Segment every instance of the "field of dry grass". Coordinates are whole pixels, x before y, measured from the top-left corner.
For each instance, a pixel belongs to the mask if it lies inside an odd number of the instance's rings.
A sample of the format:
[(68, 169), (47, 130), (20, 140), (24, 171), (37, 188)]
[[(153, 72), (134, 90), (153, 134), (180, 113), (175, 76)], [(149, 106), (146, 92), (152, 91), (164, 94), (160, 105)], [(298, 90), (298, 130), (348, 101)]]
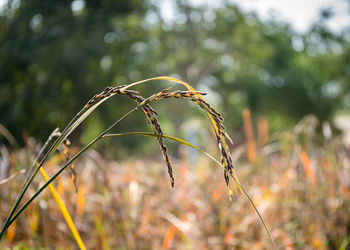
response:
[[(272, 243), (253, 209), (244, 195), (235, 194), (231, 203), (221, 168), (210, 163), (205, 157), (198, 156), (194, 164), (189, 164), (189, 151), (181, 145), (177, 158), (173, 157), (175, 188), (171, 188), (164, 163), (160, 158), (134, 158), (124, 161), (106, 160), (98, 151), (90, 150), (76, 162), (75, 169), (77, 176), (77, 191), (68, 170), (53, 183), (65, 203), (85, 244), (88, 249), (228, 249), (272, 249)], [(246, 143), (235, 148), (232, 153), (238, 176), (262, 214), (277, 244), (280, 249), (347, 249), (350, 241), (350, 170), (350, 152), (338, 137), (330, 137), (321, 143), (315, 130), (317, 122), (313, 117), (307, 117), (291, 130), (275, 135), (264, 134), (263, 122), (257, 141), (252, 134), (246, 112), (245, 123)], [(58, 208), (49, 191), (45, 190), (28, 208), (10, 228), (2, 244), (6, 247), (56, 249), (78, 248)], [(3, 223), (24, 176), (18, 176), (1, 186), (0, 199), (0, 218)], [(28, 165), (32, 156), (34, 142), (27, 147), (17, 151), (9, 152), (7, 165), (10, 172)], [(45, 168), (51, 176), (57, 169), (57, 164), (63, 160), (62, 154), (58, 154), (47, 163)], [(32, 194), (44, 181), (39, 175), (28, 193)], [(6, 149), (2, 147), (2, 155), (6, 154)], [(72, 146), (71, 152), (78, 151)]]

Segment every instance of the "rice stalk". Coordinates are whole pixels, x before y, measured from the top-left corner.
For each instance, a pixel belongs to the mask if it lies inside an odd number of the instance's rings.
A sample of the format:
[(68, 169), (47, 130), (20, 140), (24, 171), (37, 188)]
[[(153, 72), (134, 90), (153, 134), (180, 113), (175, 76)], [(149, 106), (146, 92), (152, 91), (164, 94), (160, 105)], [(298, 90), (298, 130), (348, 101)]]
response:
[[(220, 150), (221, 156), (221, 163), (217, 162), (224, 167), (224, 175), (227, 186), (229, 184), (229, 176), (231, 176), (237, 184), (240, 189), (247, 197), (251, 203), (265, 227), (276, 249), (277, 248), (261, 216), (248, 194), (239, 182), (233, 169), (233, 165), (230, 152), (227, 141), (232, 142), (227, 134), (222, 124), (223, 120), (222, 116), (200, 96), (205, 93), (197, 91), (187, 83), (177, 79), (169, 77), (155, 77), (127, 85), (123, 85), (115, 87), (108, 87), (88, 101), (82, 110), (72, 119), (41, 160), (38, 165), (37, 162), (42, 153), (39, 154), (28, 174), (21, 190), (0, 234), (0, 240), (8, 228), (35, 198), (60, 174), (88, 149), (97, 142), (108, 136), (108, 132), (117, 124), (122, 120), (138, 109), (142, 110), (150, 121), (153, 131), (158, 133), (158, 138), (166, 138), (159, 133), (160, 129), (159, 122), (153, 118), (158, 113), (147, 104), (154, 100), (160, 100), (170, 98), (182, 98), (189, 99), (201, 107), (207, 114), (214, 129), (216, 140)], [(138, 99), (139, 104), (119, 119), (89, 143), (59, 169), (24, 205), (16, 211), (25, 193), (39, 170), (54, 151), (70, 134), (74, 129), (90, 115), (99, 105), (112, 96), (118, 94), (122, 95), (135, 96), (139, 92), (127, 89), (141, 83), (149, 82), (155, 80), (165, 80), (175, 82), (183, 85), (190, 91), (177, 91), (170, 93), (166, 90), (153, 95), (146, 99)], [(167, 151), (162, 148), (163, 142), (158, 140), (161, 146), (163, 157)], [(170, 175), (172, 178), (171, 166), (169, 163), (168, 169)]]
[[(175, 78), (165, 76), (161, 76), (143, 80), (127, 85), (122, 85), (115, 87), (107, 87), (100, 93), (94, 96), (84, 107), (69, 123), (42, 159), (37, 167), (35, 168), (37, 162), (42, 152), (40, 152), (37, 158), (34, 162), (27, 175), (19, 193), (17, 197), (14, 205), (10, 211), (10, 213), (0, 234), (0, 241), (3, 236), (4, 230), (8, 225), (7, 225), (11, 217), (12, 217), (24, 195), (40, 168), (48, 158), (54, 151), (75, 129), (78, 125), (82, 122), (101, 104), (106, 100), (116, 94), (120, 94), (130, 87), (138, 84), (156, 80), (165, 80), (178, 83), (185, 86), (189, 90), (195, 91), (195, 89), (187, 83), (182, 81)], [(225, 138), (231, 141), (227, 134), (224, 136), (219, 135), (219, 139), (223, 144), (226, 155), (230, 156), (230, 152), (226, 143)], [(208, 115), (213, 126), (216, 134), (218, 137), (217, 127), (211, 115), (209, 113)], [(196, 95), (200, 98), (202, 96)], [(137, 93), (136, 91), (133, 92)]]

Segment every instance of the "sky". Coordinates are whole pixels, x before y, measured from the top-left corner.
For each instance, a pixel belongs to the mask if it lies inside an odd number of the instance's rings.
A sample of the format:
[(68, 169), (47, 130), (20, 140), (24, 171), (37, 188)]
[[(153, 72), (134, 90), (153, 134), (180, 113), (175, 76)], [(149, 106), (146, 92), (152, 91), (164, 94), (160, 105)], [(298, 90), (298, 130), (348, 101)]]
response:
[(250, 11), (255, 11), (262, 20), (270, 18), (272, 15), (279, 19), (287, 21), (298, 31), (305, 32), (311, 24), (317, 20), (320, 9), (324, 8), (331, 9), (335, 15), (327, 23), (332, 30), (337, 31), (350, 24), (350, 3), (343, 0), (230, 0), (239, 5), (243, 10)]
[[(302, 32), (306, 32), (311, 24), (316, 21), (319, 12), (321, 8), (331, 8), (335, 15), (328, 22), (329, 27), (334, 31), (338, 31), (342, 28), (350, 24), (350, 2), (348, 5), (346, 0), (229, 0), (240, 6), (243, 10), (256, 12), (261, 19), (265, 20), (273, 17), (279, 20), (286, 21), (292, 25), (296, 31)], [(174, 16), (172, 5), (173, 0), (159, 0), (158, 4), (160, 3), (162, 11), (167, 18)], [(188, 0), (195, 5), (199, 5), (206, 4), (214, 7), (221, 0)], [(0, 0), (0, 9), (6, 4), (7, 0)]]

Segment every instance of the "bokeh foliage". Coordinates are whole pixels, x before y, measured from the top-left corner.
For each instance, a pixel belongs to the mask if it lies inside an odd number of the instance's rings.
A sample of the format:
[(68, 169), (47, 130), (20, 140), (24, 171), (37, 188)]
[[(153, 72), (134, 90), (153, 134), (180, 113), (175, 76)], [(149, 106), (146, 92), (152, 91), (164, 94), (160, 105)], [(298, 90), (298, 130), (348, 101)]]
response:
[[(241, 125), (240, 114), (244, 107), (250, 108), (254, 114), (262, 114), (271, 120), (272, 131), (292, 126), (306, 114), (313, 113), (322, 121), (330, 120), (336, 112), (349, 107), (350, 51), (348, 30), (336, 33), (327, 28), (326, 22), (333, 14), (324, 10), (315, 24), (304, 34), (294, 31), (289, 24), (278, 21), (261, 21), (253, 14), (243, 12), (233, 4), (223, 2), (221, 6), (212, 9), (204, 5), (193, 6), (181, 1), (174, 1), (175, 18), (169, 18), (161, 11), (160, 2), (139, 0), (129, 1), (53, 1), (17, 1), (8, 1), (0, 13), (0, 122), (11, 131), (19, 141), (23, 138), (23, 132), (42, 140), (57, 126), (62, 128), (85, 103), (89, 98), (109, 84), (122, 84), (153, 76), (174, 74), (204, 91), (208, 91), (211, 102), (222, 110), (229, 131)], [(130, 101), (120, 98), (106, 104), (106, 108), (99, 112), (85, 124), (82, 131), (89, 136), (129, 109)], [(179, 126), (188, 113), (176, 113), (174, 130), (178, 130)], [(135, 117), (135, 122), (126, 128), (140, 127), (144, 122), (141, 117)], [(155, 85), (144, 86), (152, 93)], [(167, 112), (171, 112), (172, 108), (166, 108)]]

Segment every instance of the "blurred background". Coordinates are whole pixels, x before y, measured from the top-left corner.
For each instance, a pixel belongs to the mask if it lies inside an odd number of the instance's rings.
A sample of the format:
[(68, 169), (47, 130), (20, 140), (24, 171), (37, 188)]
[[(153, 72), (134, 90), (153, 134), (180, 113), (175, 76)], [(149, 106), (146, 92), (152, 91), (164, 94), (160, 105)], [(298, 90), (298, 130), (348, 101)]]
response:
[[(234, 142), (231, 148), (238, 175), (260, 210), (281, 249), (348, 249), (350, 240), (350, 209), (349, 205), (350, 165), (350, 2), (346, 0), (283, 1), (265, 0), (226, 0), (218, 1), (194, 0), (159, 0), (41, 1), (0, 0), (0, 215), (3, 222), (25, 176), (20, 175), (5, 184), (1, 181), (23, 169), (28, 169), (33, 158), (55, 127), (63, 129), (92, 96), (109, 86), (125, 84), (160, 75), (169, 75), (188, 82), (197, 89), (208, 93), (206, 100), (224, 116), (226, 130)], [(76, 192), (68, 170), (54, 184), (64, 198), (87, 248), (114, 249), (166, 248), (177, 249), (269, 249), (272, 245), (244, 195), (235, 195), (231, 204), (221, 170), (197, 153), (171, 142), (167, 143), (175, 171), (175, 189), (171, 188), (156, 140), (134, 136), (109, 140), (99, 143), (76, 163), (77, 183)], [(75, 247), (75, 243), (50, 193), (46, 191), (22, 216), (7, 235), (4, 246), (15, 246), (19, 249), (31, 247)], [(185, 139), (220, 158), (207, 116), (197, 106), (181, 100), (166, 100), (155, 104), (164, 133)], [(102, 105), (70, 136), (72, 154), (116, 120), (136, 105), (129, 98), (116, 96)], [(151, 131), (140, 112), (135, 114), (118, 125), (114, 131)], [(184, 88), (162, 81), (134, 87), (146, 97), (167, 87)], [(61, 158), (51, 160), (47, 167), (49, 174), (56, 172)], [(38, 176), (31, 193), (44, 181)]]

